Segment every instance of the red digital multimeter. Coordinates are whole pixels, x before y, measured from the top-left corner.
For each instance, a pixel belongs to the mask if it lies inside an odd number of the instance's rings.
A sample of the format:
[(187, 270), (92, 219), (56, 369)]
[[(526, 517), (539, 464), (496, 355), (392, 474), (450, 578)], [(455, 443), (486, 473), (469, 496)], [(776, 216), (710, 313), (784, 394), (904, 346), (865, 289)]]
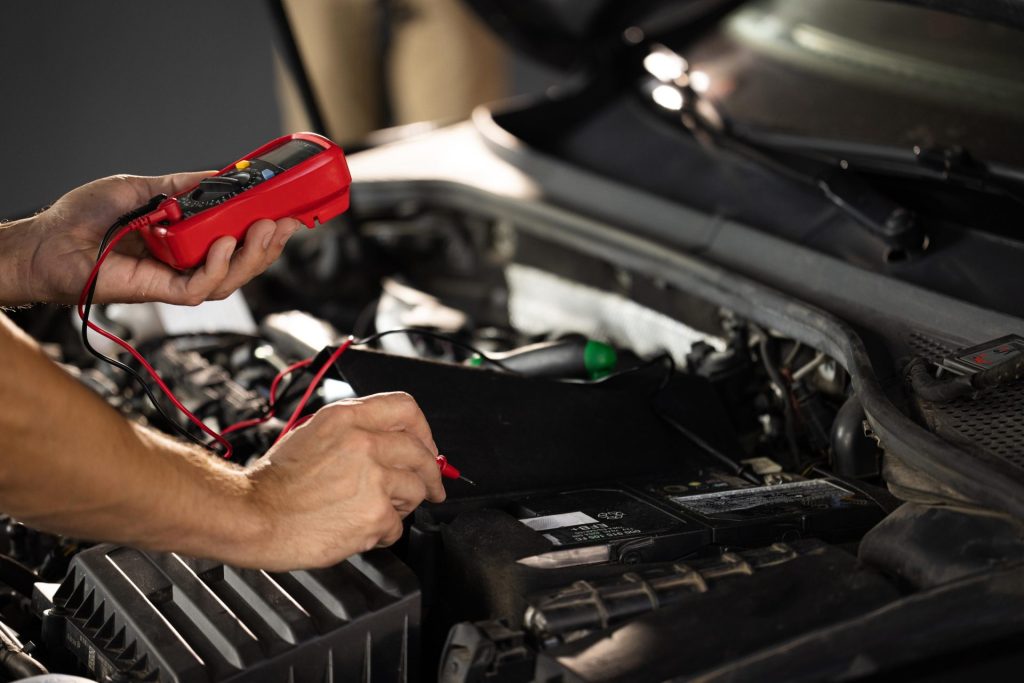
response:
[(178, 269), (192, 268), (202, 263), (212, 242), (223, 236), (232, 236), (240, 240), (250, 225), (260, 219), (296, 218), (309, 229), (348, 210), (351, 178), (342, 149), (323, 136), (311, 133), (297, 133), (279, 138), (261, 147), (190, 189), (162, 201), (154, 211), (164, 215), (161, 219), (140, 229), (152, 256)]

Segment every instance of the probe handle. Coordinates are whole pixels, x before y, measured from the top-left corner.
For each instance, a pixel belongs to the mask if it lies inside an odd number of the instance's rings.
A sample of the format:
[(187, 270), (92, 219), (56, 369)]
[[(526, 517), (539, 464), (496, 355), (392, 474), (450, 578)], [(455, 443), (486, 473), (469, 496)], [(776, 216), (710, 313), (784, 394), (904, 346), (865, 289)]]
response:
[(459, 469), (449, 463), (447, 459), (444, 455), (437, 455), (436, 460), (442, 477), (449, 479), (460, 479), (461, 473)]
[(461, 480), (467, 483), (476, 486), (475, 482), (462, 475), (459, 469), (449, 463), (447, 459), (444, 455), (438, 455), (436, 458), (437, 465), (443, 478), (457, 480)]

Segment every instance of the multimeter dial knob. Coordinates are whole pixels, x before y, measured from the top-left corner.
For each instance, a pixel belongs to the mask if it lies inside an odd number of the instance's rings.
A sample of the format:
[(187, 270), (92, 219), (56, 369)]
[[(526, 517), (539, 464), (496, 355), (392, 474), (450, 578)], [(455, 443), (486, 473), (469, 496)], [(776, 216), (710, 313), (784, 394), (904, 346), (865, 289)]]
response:
[(243, 189), (250, 179), (248, 173), (242, 173), (237, 175), (231, 174), (207, 178), (201, 181), (198, 186), (191, 194), (192, 199), (200, 202), (221, 199), (228, 195), (235, 194)]
[(263, 181), (264, 177), (246, 170), (236, 170), (224, 174), (203, 179), (193, 191), (179, 198), (179, 203), (186, 216), (211, 208)]

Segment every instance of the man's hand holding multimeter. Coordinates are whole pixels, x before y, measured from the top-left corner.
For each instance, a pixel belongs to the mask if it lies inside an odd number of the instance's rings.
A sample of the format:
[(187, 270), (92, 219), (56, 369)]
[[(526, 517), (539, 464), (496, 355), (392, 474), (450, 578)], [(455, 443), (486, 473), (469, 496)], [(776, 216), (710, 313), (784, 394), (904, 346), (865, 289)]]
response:
[[(17, 265), (0, 273), (0, 305), (22, 305), (28, 302), (75, 303), (105, 233), (118, 216), (143, 206), (156, 195), (167, 195), (169, 200), (193, 195), (205, 179), (239, 172), (237, 165), (260, 155), (269, 155), (296, 138), (322, 144), (326, 155), (284, 161), (292, 166), (268, 180), (263, 173), (243, 186), (213, 196), (205, 191), (194, 201), (186, 201), (181, 218), (151, 227), (148, 238), (141, 229), (125, 238), (107, 258), (99, 278), (95, 302), (131, 302), (154, 301), (193, 305), (205, 300), (223, 298), (267, 268), (280, 254), (285, 242), (303, 223), (313, 217), (325, 222), (335, 209), (346, 206), (350, 178), (341, 150), (320, 135), (300, 134), (276, 139), (218, 172), (182, 173), (158, 177), (114, 176), (94, 181), (69, 192), (48, 209), (31, 218), (5, 225), (0, 234), (0, 242), (9, 263)], [(282, 167), (272, 155), (267, 163)], [(326, 204), (331, 211), (316, 212)]]
[[(99, 286), (101, 269), (125, 239), (140, 231), (152, 255), (176, 268), (187, 269), (206, 261), (200, 272), (209, 276), (224, 259), (220, 252), (230, 250), (253, 221), (293, 217), (311, 228), (317, 221), (332, 218), (348, 208), (348, 191), (351, 180), (342, 151), (327, 139), (311, 133), (298, 133), (270, 142), (218, 173), (201, 178), (197, 184), (171, 196), (159, 193), (147, 203), (121, 216), (106, 231), (99, 243), (96, 259), (82, 287), (77, 304), (83, 347), (94, 356), (134, 376), (160, 413), (164, 411), (146, 379), (133, 368), (99, 351), (91, 342), (92, 333), (108, 339), (132, 356), (167, 398), (198, 429), (213, 439), (224, 458), (232, 457), (233, 447), (227, 439), (195, 416), (180, 402), (150, 363), (131, 344), (90, 319)], [(166, 416), (184, 437), (208, 447), (214, 447)], [(308, 397), (299, 404), (285, 432), (293, 427)], [(348, 343), (335, 352), (340, 355)], [(316, 376), (317, 382), (326, 369)]]
[(294, 218), (309, 228), (339, 215), (348, 208), (351, 179), (342, 149), (329, 140), (313, 133), (298, 133), (274, 140), (197, 184), (160, 202), (140, 229), (150, 252), (157, 258), (176, 268), (183, 269), (193, 268), (203, 262), (210, 247), (219, 238), (226, 236), (240, 238), (255, 220)]

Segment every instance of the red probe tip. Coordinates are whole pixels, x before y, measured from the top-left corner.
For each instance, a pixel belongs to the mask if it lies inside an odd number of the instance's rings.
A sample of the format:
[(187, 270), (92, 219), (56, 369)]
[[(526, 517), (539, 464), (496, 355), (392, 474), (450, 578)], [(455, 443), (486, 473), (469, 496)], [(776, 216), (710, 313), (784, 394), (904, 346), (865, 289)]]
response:
[(458, 468), (450, 464), (444, 455), (437, 455), (436, 460), (442, 477), (449, 479), (460, 479), (472, 485), (477, 485), (473, 481), (463, 476)]

